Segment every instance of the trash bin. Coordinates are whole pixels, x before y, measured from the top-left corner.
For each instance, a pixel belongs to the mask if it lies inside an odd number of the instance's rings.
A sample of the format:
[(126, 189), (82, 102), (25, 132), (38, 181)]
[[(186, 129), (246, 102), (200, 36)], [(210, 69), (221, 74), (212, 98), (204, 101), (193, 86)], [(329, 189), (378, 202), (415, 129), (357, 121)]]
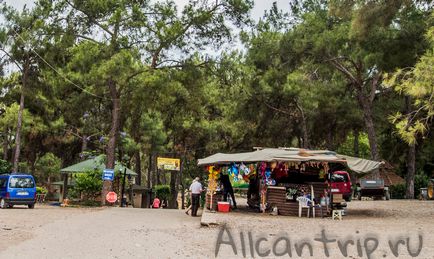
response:
[(420, 188), (420, 196), (422, 200), (427, 200), (428, 198), (428, 188)]
[(149, 208), (153, 197), (153, 190), (142, 186), (136, 185), (132, 185), (131, 190), (130, 190), (132, 194), (132, 204), (134, 208)]

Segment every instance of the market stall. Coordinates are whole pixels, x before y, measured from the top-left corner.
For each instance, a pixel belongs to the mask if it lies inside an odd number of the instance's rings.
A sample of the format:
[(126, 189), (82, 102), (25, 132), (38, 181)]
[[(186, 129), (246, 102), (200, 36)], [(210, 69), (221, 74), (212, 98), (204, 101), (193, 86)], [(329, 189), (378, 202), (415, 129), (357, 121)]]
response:
[[(311, 150), (292, 148), (279, 149), (273, 148), (267, 148), (256, 151), (230, 154), (219, 153), (199, 160), (198, 165), (207, 168), (209, 183), (208, 190), (209, 204), (215, 204), (216, 198), (221, 199), (218, 180), (222, 174), (230, 175), (232, 183), (243, 182), (250, 184), (247, 196), (249, 206), (263, 212), (270, 210), (277, 209), (281, 215), (298, 215), (299, 206), (297, 201), (297, 197), (307, 197), (317, 205), (316, 216), (320, 216), (321, 212), (327, 212), (331, 196), (328, 182), (331, 172), (345, 168), (362, 175), (379, 168), (381, 162), (340, 155), (328, 150)], [(215, 206), (207, 206), (212, 210)]]

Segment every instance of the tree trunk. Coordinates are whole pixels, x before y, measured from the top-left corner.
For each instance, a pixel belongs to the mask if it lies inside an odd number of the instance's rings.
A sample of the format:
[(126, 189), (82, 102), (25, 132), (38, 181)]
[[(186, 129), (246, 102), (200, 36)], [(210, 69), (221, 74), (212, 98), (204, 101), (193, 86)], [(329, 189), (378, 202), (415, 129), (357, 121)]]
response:
[(88, 139), (87, 139), (88, 137), (85, 133), (82, 137), (82, 141), (81, 154), (83, 155), (82, 160), (84, 160), (84, 152), (86, 152), (88, 143)]
[(406, 186), (406, 199), (414, 199), (414, 182), (416, 167), (415, 169), (416, 151), (415, 144), (410, 144), (409, 146), (407, 160), (407, 165)]
[(353, 149), (354, 147), (354, 155), (355, 157), (359, 157), (359, 130), (355, 129), (353, 131), (354, 137), (354, 141), (353, 145), (354, 143)]
[(172, 171), (170, 173), (170, 193), (169, 208), (172, 209), (177, 209), (177, 198), (178, 194), (176, 186), (178, 172)]
[(23, 84), (21, 87), (21, 93), (19, 109), (18, 114), (16, 130), (15, 143), (15, 150), (13, 162), (13, 167), (12, 172), (17, 172), (18, 170), (20, 156), (21, 136), (22, 122), (23, 118), (24, 104), (24, 89), (25, 79), (23, 79)]
[[(116, 151), (116, 144), (119, 130), (120, 120), (120, 97), (117, 89), (116, 84), (113, 80), (109, 79), (108, 81), (108, 85), (112, 102), (112, 115), (111, 128), (110, 132), (109, 139), (106, 151), (107, 158), (106, 163), (106, 169), (114, 169), (115, 165)], [(107, 194), (112, 188), (112, 181), (104, 181), (102, 191), (102, 205), (105, 205), (105, 198)]]
[(135, 161), (135, 172), (137, 173), (136, 182), (137, 185), (141, 185), (142, 181), (141, 168), (141, 163), (140, 150), (136, 150), (134, 155)]
[[(414, 142), (413, 144), (409, 144), (407, 156), (407, 165), (406, 186), (406, 199), (414, 199), (414, 182), (416, 167), (415, 169), (416, 159), (416, 145)], [(409, 113), (412, 111), (411, 98), (407, 95), (405, 99), (407, 113)]]
[(328, 150), (333, 150), (334, 145), (333, 142), (333, 135), (331, 127), (327, 132), (326, 141), (326, 146)]
[(152, 178), (152, 151), (150, 151), (149, 158), (148, 171), (147, 188), (151, 188), (151, 182), (153, 187), (155, 184), (154, 180)]
[(359, 90), (358, 95), (358, 101), (363, 113), (363, 115), (365, 126), (367, 131), (370, 148), (371, 158), (372, 160), (377, 161), (379, 160), (379, 155), (376, 137), (376, 133), (374, 125), (372, 110), (372, 103), (367, 96), (363, 95)]
[(303, 135), (303, 139), (302, 144), (303, 144), (303, 148), (309, 149), (310, 147), (308, 130), (307, 125), (307, 119), (304, 112), (303, 108), (298, 104), (300, 103), (296, 102), (296, 105), (299, 111), (300, 111), (301, 121), (302, 131)]

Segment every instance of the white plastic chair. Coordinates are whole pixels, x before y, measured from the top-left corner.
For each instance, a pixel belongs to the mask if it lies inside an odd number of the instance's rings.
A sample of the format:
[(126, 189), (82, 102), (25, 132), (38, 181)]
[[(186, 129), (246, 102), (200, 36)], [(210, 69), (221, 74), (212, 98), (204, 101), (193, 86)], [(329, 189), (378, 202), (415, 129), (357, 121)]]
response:
[(303, 197), (298, 197), (297, 200), (299, 203), (299, 217), (301, 217), (303, 207), (308, 209), (307, 213), (307, 217), (309, 217), (310, 213), (310, 210), (311, 206), (309, 204), (310, 202), (312, 206), (313, 212), (313, 217), (315, 217), (315, 208), (313, 202), (313, 201), (306, 197), (302, 196)]

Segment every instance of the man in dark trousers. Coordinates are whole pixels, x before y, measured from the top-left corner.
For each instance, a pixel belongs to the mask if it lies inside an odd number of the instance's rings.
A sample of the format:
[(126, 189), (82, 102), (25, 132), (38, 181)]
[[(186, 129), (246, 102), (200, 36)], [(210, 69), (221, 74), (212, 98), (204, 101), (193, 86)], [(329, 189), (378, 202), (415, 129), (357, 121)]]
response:
[(199, 177), (196, 177), (192, 184), (190, 185), (191, 197), (191, 205), (192, 203), (191, 214), (194, 218), (195, 217), (197, 216), (197, 212), (200, 205), (200, 196), (202, 191), (203, 191), (201, 183), (199, 181)]
[(233, 208), (237, 208), (234, 193), (233, 188), (230, 181), (229, 176), (227, 173), (223, 173), (222, 171), (220, 178), (220, 181), (223, 186), (224, 201), (226, 202), (229, 194), (231, 196), (233, 203)]

